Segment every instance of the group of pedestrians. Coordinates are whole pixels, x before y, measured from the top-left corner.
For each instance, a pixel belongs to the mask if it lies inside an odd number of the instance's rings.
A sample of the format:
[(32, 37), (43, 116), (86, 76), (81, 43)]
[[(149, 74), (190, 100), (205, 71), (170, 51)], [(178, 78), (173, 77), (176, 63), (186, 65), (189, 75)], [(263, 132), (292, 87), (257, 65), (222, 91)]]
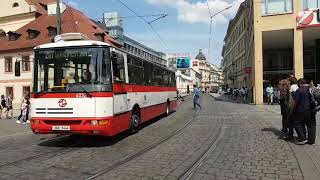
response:
[[(320, 96), (320, 87), (319, 89), (314, 86), (313, 83), (307, 84), (305, 79), (301, 78), (302, 79), (297, 80), (297, 78), (291, 75), (291, 76), (287, 78), (280, 81), (278, 86), (280, 103), (282, 118), (282, 130), (281, 130), (284, 135), (284, 139), (287, 140), (293, 141), (297, 144), (301, 145), (305, 144), (309, 144), (311, 145), (315, 143), (316, 135), (316, 114), (319, 108), (319, 104), (317, 100)], [(294, 137), (294, 131), (296, 132), (297, 138)]]
[[(4, 95), (1, 95), (0, 112), (0, 119), (4, 118), (7, 119), (11, 119), (13, 116), (13, 109), (12, 102), (13, 100), (12, 95), (8, 95), (8, 96), (6, 99)], [(3, 115), (4, 113), (4, 117)]]
[(247, 87), (244, 87), (240, 88), (229, 88), (228, 87), (227, 92), (226, 94), (230, 96), (233, 101), (240, 103), (248, 103), (248, 98), (249, 92)]
[[(0, 119), (9, 119), (13, 118), (13, 98), (11, 94), (10, 93), (7, 97), (7, 98), (3, 95), (1, 95), (0, 110)], [(30, 108), (30, 102), (29, 97), (27, 94), (23, 99), (20, 106), (20, 114), (17, 121), (15, 122), (25, 124), (31, 122), (28, 120)]]

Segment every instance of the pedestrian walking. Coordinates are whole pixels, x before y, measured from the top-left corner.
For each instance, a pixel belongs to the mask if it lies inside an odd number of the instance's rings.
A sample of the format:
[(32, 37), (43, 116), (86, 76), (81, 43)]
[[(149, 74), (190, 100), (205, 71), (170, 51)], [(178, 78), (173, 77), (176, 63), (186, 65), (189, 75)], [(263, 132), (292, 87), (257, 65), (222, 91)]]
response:
[(268, 104), (273, 104), (274, 89), (273, 88), (271, 84), (268, 84), (270, 85), (266, 88), (267, 98)]
[(309, 89), (309, 85), (307, 85), (305, 80), (302, 78), (298, 80), (298, 84), (299, 88), (295, 93), (293, 107), (293, 114), (294, 116), (293, 121), (294, 127), (296, 131), (298, 136), (298, 140), (296, 144), (302, 145), (306, 143), (307, 141), (306, 136), (306, 132), (305, 128), (306, 122), (310, 121), (310, 116), (311, 116), (310, 112), (311, 108), (310, 94)]
[(23, 99), (20, 106), (20, 114), (17, 121), (15, 122), (20, 123), (21, 123), (20, 119), (22, 119), (22, 122), (25, 123), (28, 121), (29, 110), (30, 106), (30, 102), (28, 96), (26, 95)]
[(3, 117), (7, 118), (6, 111), (7, 113), (7, 103), (5, 99), (5, 96), (3, 95), (1, 95), (1, 110), (0, 119), (2, 116), (4, 111), (5, 116)]
[[(9, 96), (7, 98), (7, 114), (8, 118), (11, 118), (9, 119), (13, 118), (13, 105), (12, 101), (13, 103), (13, 98), (11, 94), (9, 94)], [(10, 113), (10, 117), (9, 115)]]
[(198, 99), (200, 98), (200, 91), (196, 86), (195, 84), (194, 87), (193, 94), (193, 98), (194, 110), (196, 108), (196, 104), (200, 109), (201, 107), (202, 106), (198, 103)]
[(29, 96), (26, 96), (26, 98), (23, 104), (22, 105), (22, 116), (23, 124), (28, 123), (30, 122), (28, 118), (29, 118), (29, 113), (30, 105)]

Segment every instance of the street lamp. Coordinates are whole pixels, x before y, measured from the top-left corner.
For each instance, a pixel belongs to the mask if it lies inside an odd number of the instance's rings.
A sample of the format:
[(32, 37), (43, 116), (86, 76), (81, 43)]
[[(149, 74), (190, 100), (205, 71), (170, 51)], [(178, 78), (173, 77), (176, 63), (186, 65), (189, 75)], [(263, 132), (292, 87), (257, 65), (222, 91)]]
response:
[(219, 11), (212, 15), (210, 10), (208, 0), (207, 2), (208, 8), (210, 16), (210, 23), (209, 42), (208, 57), (210, 60), (210, 54), (211, 42), (212, 26), (213, 18), (217, 15), (221, 13), (226, 10), (230, 9), (232, 6), (232, 5), (229, 6)]

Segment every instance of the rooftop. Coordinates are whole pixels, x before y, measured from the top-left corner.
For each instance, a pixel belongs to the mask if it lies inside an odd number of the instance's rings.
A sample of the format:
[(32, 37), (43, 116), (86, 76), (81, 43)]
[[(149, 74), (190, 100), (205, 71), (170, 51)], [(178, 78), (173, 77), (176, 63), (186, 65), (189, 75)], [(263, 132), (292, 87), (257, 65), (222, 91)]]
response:
[[(50, 16), (46, 13), (44, 13), (26, 25), (22, 27), (13, 33), (20, 35), (16, 40), (10, 40), (8, 35), (0, 40), (0, 52), (13, 51), (24, 49), (31, 49), (39, 45), (49, 43), (53, 41), (54, 36), (50, 35), (48, 31), (49, 28), (56, 28), (57, 21), (56, 16)], [(105, 42), (113, 46), (119, 46), (119, 44), (99, 27), (86, 16), (81, 12), (69, 6), (68, 5), (66, 11), (62, 15), (62, 33), (69, 33), (76, 32), (84, 34), (92, 40), (99, 40), (97, 35), (103, 36)], [(30, 38), (28, 31), (31, 29), (40, 32), (36, 37)], [(27, 1), (46, 2), (51, 2), (48, 0), (29, 0)]]
[(206, 58), (202, 52), (202, 50), (200, 49), (198, 54), (196, 55), (195, 59), (200, 60), (206, 60)]

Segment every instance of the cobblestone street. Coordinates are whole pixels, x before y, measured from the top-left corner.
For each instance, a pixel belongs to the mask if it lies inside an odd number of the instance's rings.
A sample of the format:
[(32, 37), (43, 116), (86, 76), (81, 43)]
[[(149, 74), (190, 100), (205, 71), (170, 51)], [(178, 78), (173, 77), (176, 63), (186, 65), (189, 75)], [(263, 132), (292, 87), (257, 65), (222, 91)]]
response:
[(191, 99), (187, 97), (178, 110), (167, 117), (161, 117), (143, 126), (139, 133), (132, 135), (122, 134), (112, 138), (73, 136), (33, 135), (27, 127), (17, 124), (12, 120), (0, 120), (1, 126), (8, 130), (1, 131), (0, 142), (0, 179), (192, 179), (196, 180), (201, 179), (317, 179), (319, 171), (319, 140), (315, 146), (298, 146), (279, 139), (280, 115), (278, 106), (257, 106), (219, 101), (208, 95), (203, 95), (201, 99), (202, 108), (197, 111), (192, 109)]

